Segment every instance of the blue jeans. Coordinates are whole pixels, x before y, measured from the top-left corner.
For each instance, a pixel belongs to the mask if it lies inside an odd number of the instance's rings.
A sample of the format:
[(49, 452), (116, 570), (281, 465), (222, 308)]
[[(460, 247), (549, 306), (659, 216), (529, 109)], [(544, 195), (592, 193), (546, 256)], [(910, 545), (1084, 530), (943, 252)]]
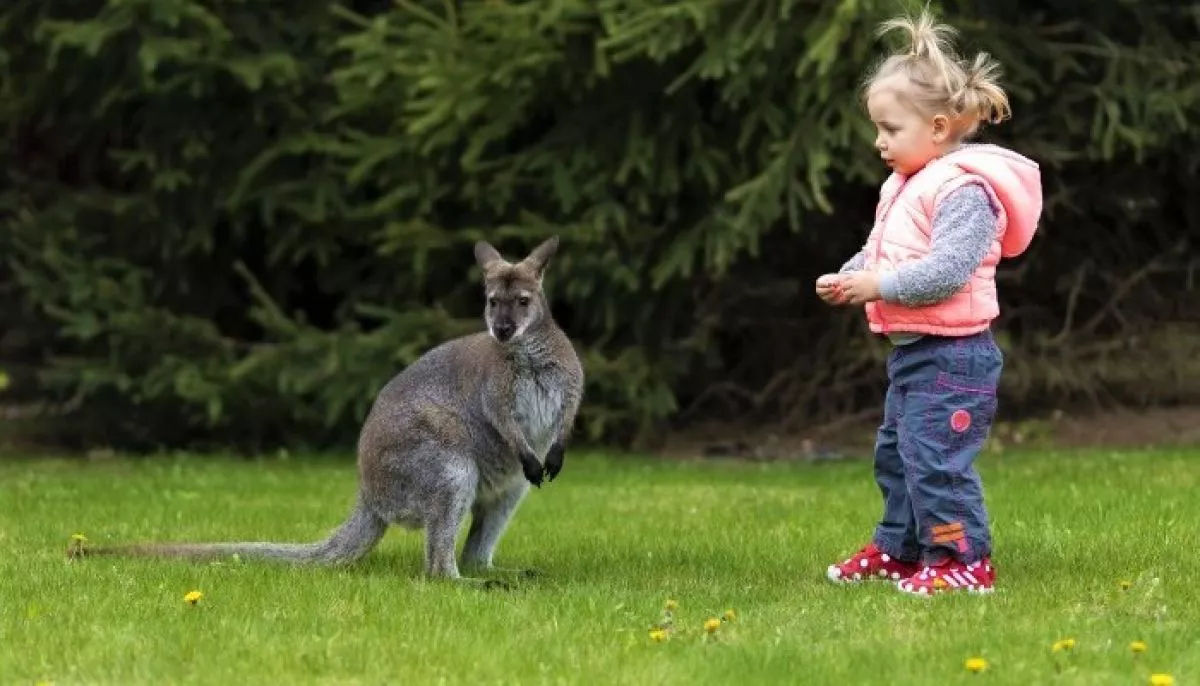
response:
[(1004, 359), (990, 331), (958, 338), (929, 336), (891, 350), (887, 363), (888, 382), (884, 418), (877, 434), (874, 471), (885, 505), (873, 539), (879, 549), (900, 560), (932, 563), (949, 556), (968, 564), (991, 554), (991, 539), (981, 480), (973, 464), (989, 433), (997, 408), (996, 391)]

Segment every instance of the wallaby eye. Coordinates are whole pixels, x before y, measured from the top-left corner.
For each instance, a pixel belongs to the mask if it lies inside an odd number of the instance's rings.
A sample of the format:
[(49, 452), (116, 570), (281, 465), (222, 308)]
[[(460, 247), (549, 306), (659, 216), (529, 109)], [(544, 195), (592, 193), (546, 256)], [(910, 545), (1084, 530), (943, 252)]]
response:
[(519, 306), (523, 307), (528, 306), (530, 302), (530, 298), (523, 296), (518, 299)]
[(490, 307), (495, 307), (497, 303), (497, 299), (493, 297), (489, 297), (487, 302)]

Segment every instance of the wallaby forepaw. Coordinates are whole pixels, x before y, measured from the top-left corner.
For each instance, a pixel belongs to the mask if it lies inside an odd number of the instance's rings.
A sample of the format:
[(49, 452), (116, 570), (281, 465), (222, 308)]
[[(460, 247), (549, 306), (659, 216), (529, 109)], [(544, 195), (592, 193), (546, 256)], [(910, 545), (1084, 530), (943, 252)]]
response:
[(522, 458), (522, 466), (524, 474), (527, 480), (536, 487), (540, 488), (543, 482), (544, 474), (543, 466), (531, 455), (527, 455)]
[(563, 445), (559, 443), (555, 443), (550, 449), (545, 460), (544, 470), (544, 474), (549, 481), (553, 481), (561, 471), (563, 466), (565, 454), (565, 449)]

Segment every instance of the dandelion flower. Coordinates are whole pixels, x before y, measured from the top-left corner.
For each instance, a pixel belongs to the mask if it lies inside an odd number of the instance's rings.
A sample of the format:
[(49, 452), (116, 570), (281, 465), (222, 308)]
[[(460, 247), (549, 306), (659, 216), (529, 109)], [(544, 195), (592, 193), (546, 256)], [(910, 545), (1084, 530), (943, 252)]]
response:
[(667, 639), (668, 635), (666, 630), (660, 628), (656, 628), (649, 631), (649, 638), (656, 643), (661, 642)]
[(1143, 641), (1138, 640), (1130, 643), (1130, 650), (1136, 654), (1145, 652), (1147, 649), (1147, 644)]
[(714, 617), (706, 620), (703, 626), (705, 631), (709, 633), (713, 633), (720, 627), (721, 621)]
[(678, 604), (676, 600), (672, 599), (668, 599), (665, 604), (665, 609), (669, 611), (673, 611), (678, 608)]
[(736, 612), (732, 609), (727, 609), (723, 615), (724, 620), (729, 622), (733, 622), (736, 618)]
[(1170, 674), (1160, 673), (1151, 674), (1149, 681), (1152, 686), (1173, 686), (1175, 682), (1174, 678)]
[(69, 559), (73, 559), (83, 556), (85, 552), (85, 544), (88, 539), (82, 533), (76, 533), (71, 536), (71, 541), (67, 548), (67, 555)]
[(976, 673), (984, 671), (987, 667), (987, 661), (981, 658), (976, 657), (970, 658), (965, 661), (964, 666), (967, 670)]
[(1132, 586), (1132, 581), (1128, 580), (1121, 580), (1120, 583), (1120, 588), (1123, 590), (1129, 590)]
[(1075, 638), (1067, 638), (1055, 642), (1052, 647), (1052, 652), (1059, 652), (1072, 650), (1076, 644)]
[(194, 605), (198, 603), (202, 597), (202, 592), (194, 590), (184, 595), (184, 601), (189, 604)]

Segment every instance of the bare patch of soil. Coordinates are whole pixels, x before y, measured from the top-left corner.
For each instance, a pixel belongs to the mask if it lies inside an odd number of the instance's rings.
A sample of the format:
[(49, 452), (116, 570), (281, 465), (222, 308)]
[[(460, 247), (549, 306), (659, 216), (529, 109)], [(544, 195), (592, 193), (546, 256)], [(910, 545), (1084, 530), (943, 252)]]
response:
[(1069, 447), (1143, 447), (1166, 446), (1200, 446), (1200, 405), (1189, 407), (1163, 408), (1141, 411), (1126, 410), (1078, 417), (1063, 417), (1055, 426), (1055, 441)]

